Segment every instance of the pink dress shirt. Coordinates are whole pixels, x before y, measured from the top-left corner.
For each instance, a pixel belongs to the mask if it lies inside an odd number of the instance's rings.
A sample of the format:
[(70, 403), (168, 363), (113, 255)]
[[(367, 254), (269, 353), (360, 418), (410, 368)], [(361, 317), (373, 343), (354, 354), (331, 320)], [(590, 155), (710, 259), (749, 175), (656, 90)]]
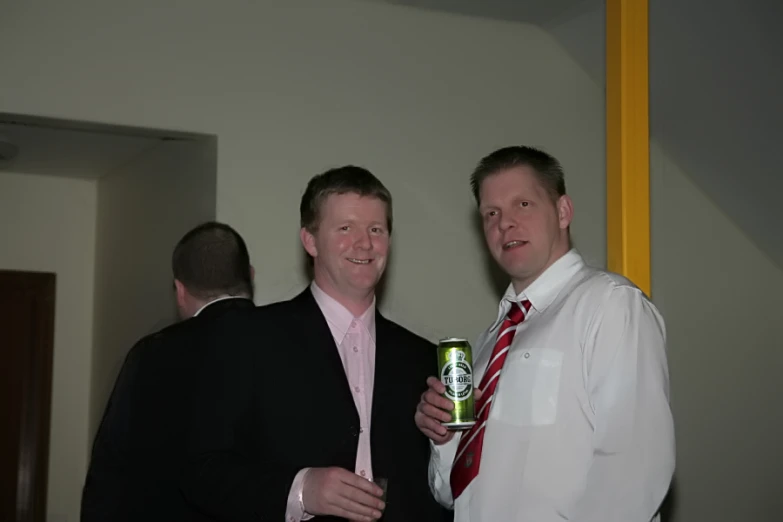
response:
[[(375, 300), (360, 317), (355, 317), (346, 308), (324, 292), (313, 282), (310, 287), (312, 293), (329, 326), (344, 367), (360, 420), (360, 428), (355, 473), (369, 480), (373, 480), (370, 446), (370, 426), (375, 360)], [(304, 511), (301, 499), (304, 478), (309, 468), (304, 468), (296, 475), (289, 493), (286, 516), (287, 522), (299, 522), (313, 517)]]

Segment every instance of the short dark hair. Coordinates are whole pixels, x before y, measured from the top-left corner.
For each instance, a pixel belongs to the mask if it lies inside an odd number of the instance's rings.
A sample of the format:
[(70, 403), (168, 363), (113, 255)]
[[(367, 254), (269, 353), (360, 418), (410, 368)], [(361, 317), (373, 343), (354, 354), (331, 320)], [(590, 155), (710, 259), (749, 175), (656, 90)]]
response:
[(243, 238), (231, 227), (222, 223), (211, 221), (202, 224), (187, 232), (177, 244), (172, 255), (172, 267), (174, 278), (182, 283), (193, 296), (203, 300), (225, 294), (234, 296), (239, 295), (246, 295), (252, 298), (253, 290), (249, 254)]
[(363, 197), (371, 197), (376, 198), (386, 204), (388, 233), (392, 231), (392, 198), (390, 193), (380, 180), (367, 169), (352, 165), (342, 167), (331, 169), (312, 178), (309, 182), (300, 202), (300, 218), (301, 226), (311, 232), (316, 232), (320, 223), (320, 211), (325, 200), (331, 195), (353, 193)]
[(510, 146), (495, 151), (481, 159), (471, 176), (470, 182), (472, 191), (477, 204), (480, 204), (480, 191), (481, 185), (486, 178), (501, 171), (520, 166), (527, 166), (531, 167), (548, 193), (552, 201), (556, 203), (561, 196), (565, 195), (566, 191), (563, 168), (558, 160), (544, 151), (528, 146)]

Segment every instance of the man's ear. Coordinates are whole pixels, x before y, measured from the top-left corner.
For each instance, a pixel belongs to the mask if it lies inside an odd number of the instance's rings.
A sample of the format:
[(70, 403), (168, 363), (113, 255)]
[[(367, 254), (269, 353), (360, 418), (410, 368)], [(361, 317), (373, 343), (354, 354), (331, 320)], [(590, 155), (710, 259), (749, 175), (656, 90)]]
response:
[(186, 304), (186, 297), (188, 293), (184, 285), (181, 281), (175, 279), (174, 282), (177, 303), (180, 309), (184, 308)]
[(307, 253), (314, 258), (317, 257), (317, 249), (315, 245), (315, 236), (305, 227), (300, 228), (300, 238), (303, 246)]
[(573, 204), (571, 198), (567, 195), (563, 195), (558, 199), (557, 206), (560, 229), (565, 230), (570, 226), (573, 218)]

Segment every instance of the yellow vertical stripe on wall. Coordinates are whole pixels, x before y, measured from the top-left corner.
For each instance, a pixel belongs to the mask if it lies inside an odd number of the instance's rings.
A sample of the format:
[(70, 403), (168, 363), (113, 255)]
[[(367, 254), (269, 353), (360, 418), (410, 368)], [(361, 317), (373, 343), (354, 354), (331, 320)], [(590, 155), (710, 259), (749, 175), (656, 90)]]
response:
[(607, 162), (607, 251), (608, 269), (628, 277), (649, 296), (651, 283), (650, 270), (650, 195), (649, 172), (649, 96), (648, 73), (648, 0), (606, 0), (606, 92)]

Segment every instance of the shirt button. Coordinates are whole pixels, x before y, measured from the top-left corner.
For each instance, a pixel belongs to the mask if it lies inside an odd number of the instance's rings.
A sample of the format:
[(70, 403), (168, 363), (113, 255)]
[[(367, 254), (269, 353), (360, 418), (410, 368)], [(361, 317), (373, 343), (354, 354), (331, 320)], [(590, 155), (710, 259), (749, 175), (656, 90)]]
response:
[(357, 385), (355, 388), (354, 386), (354, 391), (357, 393), (361, 392), (360, 391), (360, 389)]
[(354, 352), (357, 353), (358, 353), (359, 350), (358, 347), (354, 346), (353, 349)]
[(360, 474), (361, 474), (362, 477), (365, 477), (366, 476), (366, 472), (365, 470), (361, 470)]
[(530, 357), (530, 353), (528, 352), (527, 351), (524, 355), (525, 358), (529, 358)]
[(360, 427), (359, 432), (362, 433), (363, 433), (364, 429)]
[(352, 327), (350, 328), (356, 328), (356, 322), (354, 321), (352, 321), (350, 326)]

